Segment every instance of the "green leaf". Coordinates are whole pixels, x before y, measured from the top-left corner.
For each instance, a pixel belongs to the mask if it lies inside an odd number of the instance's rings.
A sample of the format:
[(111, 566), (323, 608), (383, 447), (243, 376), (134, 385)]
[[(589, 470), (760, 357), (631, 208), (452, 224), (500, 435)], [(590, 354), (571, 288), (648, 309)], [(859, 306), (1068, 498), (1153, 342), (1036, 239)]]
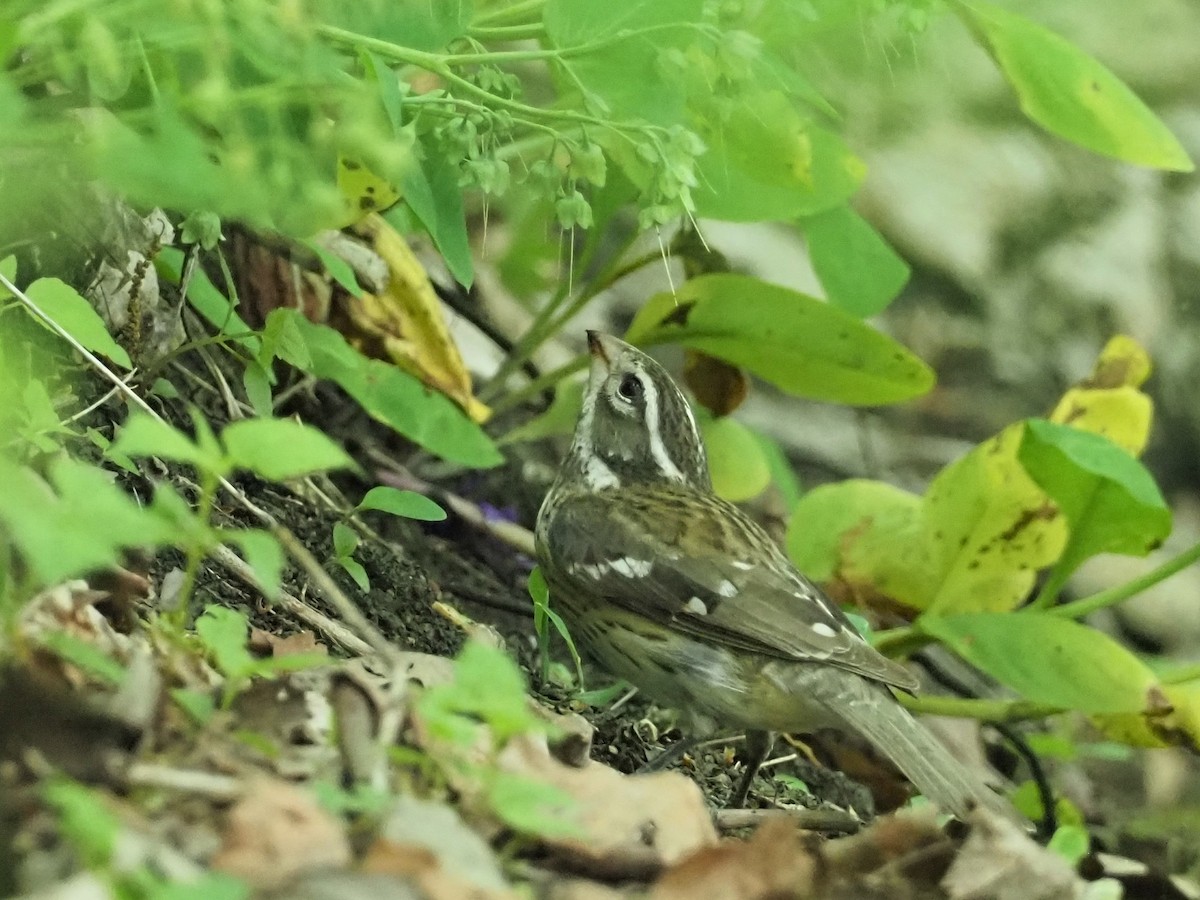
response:
[(0, 456), (0, 519), (28, 566), (42, 584), (51, 584), (88, 571), (116, 565), (122, 548), (175, 543), (176, 532), (165, 519), (137, 505), (103, 470), (65, 457), (55, 460), (49, 472), (55, 490), (31, 471)]
[(356, 560), (350, 556), (338, 556), (336, 561), (351, 578), (359, 589), (365, 593), (370, 590), (370, 582), (369, 577), (364, 567)]
[(850, 479), (839, 483), (819, 486), (805, 494), (793, 510), (786, 537), (788, 553), (798, 568), (817, 582), (827, 582), (836, 577), (845, 582), (870, 586), (891, 597), (906, 598), (914, 591), (928, 591), (928, 580), (910, 550), (915, 537), (919, 534), (921, 498), (884, 482), (862, 479)]
[(210, 721), (216, 710), (216, 704), (213, 696), (209, 693), (183, 688), (174, 688), (169, 692), (172, 699), (195, 721), (197, 725), (204, 726)]
[(1077, 47), (1040, 25), (983, 0), (958, 1), (954, 7), (980, 41), (989, 51), (1018, 95), (1022, 109), (1031, 119), (1052, 132), (1096, 152), (1140, 165), (1175, 171), (1193, 171), (1194, 164), (1173, 134), (1120, 79)]
[(107, 868), (112, 859), (121, 827), (120, 820), (103, 799), (99, 792), (59, 775), (52, 775), (42, 788), (42, 795), (47, 804), (58, 812), (62, 832), (88, 867), (100, 870)]
[(269, 480), (280, 481), (332, 469), (354, 468), (355, 464), (341, 447), (317, 429), (289, 419), (251, 419), (235, 422), (225, 428), (221, 438), (233, 467), (250, 470)]
[[(401, 193), (405, 202), (433, 240), (457, 282), (467, 288), (473, 284), (474, 272), (458, 173), (448, 157), (440, 153), (428, 153), (419, 162), (408, 169), (401, 179)], [(383, 216), (401, 232), (406, 230), (397, 219), (403, 208), (398, 205)]]
[(527, 581), (527, 590), (533, 603), (535, 631), (539, 641), (539, 647), (542, 663), (542, 677), (546, 680), (549, 668), (549, 632), (548, 625), (552, 625), (567, 646), (572, 658), (579, 688), (584, 689), (584, 678), (581, 657), (565, 622), (550, 606), (549, 589), (540, 567), (535, 565), (531, 571)]
[(499, 746), (516, 734), (542, 728), (540, 722), (529, 710), (523, 677), (518, 667), (502, 650), (475, 640), (469, 640), (455, 661), (455, 677), (452, 683), (430, 688), (421, 698), (420, 707), (424, 719), (429, 725), (448, 737), (472, 739), (473, 732), (452, 720), (466, 715), (480, 719), (490, 727), (495, 744)]
[(255, 574), (264, 597), (269, 601), (274, 600), (279, 592), (285, 559), (283, 550), (278, 541), (270, 532), (259, 529), (240, 529), (221, 532), (222, 539), (237, 545), (241, 550), (246, 562)]
[(134, 413), (119, 432), (110, 452), (132, 457), (155, 457), (188, 464), (209, 472), (220, 472), (225, 469), (222, 459), (206, 452), (182, 432), (165, 422), (142, 413)]
[(93, 644), (87, 642), (67, 632), (59, 631), (48, 631), (38, 633), (34, 636), (34, 640), (66, 661), (76, 666), (95, 678), (114, 686), (121, 684), (125, 676), (125, 668)]
[(270, 383), (270, 375), (266, 367), (257, 360), (248, 360), (243, 373), (243, 384), (247, 398), (258, 416), (264, 418), (269, 418), (273, 413), (272, 393)]
[(1046, 848), (1064, 857), (1072, 866), (1076, 865), (1089, 853), (1091, 844), (1090, 836), (1085, 826), (1074, 824), (1061, 826), (1056, 830)]
[(933, 371), (904, 347), (844, 311), (809, 296), (747, 276), (730, 274), (705, 275), (686, 282), (675, 294), (663, 293), (652, 297), (636, 316), (625, 339), (638, 344), (675, 342), (739, 365), (790, 393), (836, 402), (864, 405), (898, 402), (926, 393), (934, 383)]
[(349, 346), (341, 335), (332, 329), (314, 324), (294, 310), (276, 309), (269, 315), (264, 335), (269, 336), (279, 357), (314, 376), (332, 380), (345, 390), (370, 414), (406, 437), (447, 460), (478, 468), (495, 466), (503, 459), (490, 439), (459, 407), (441, 393), (430, 391), (416, 378), (383, 361), (368, 359)]
[(397, 516), (425, 521), (441, 521), (446, 519), (447, 515), (444, 509), (431, 499), (413, 491), (401, 490), (387, 486), (377, 486), (369, 491), (358, 505), (357, 510), (380, 510)]
[(406, 47), (426, 51), (442, 50), (452, 40), (465, 34), (471, 18), (473, 5), (471, 0), (357, 0), (353, 3), (345, 3), (340, 0), (317, 0), (314, 11), (323, 22), (377, 39), (401, 44)]
[(562, 50), (604, 41), (602, 46), (559, 60), (574, 76), (563, 83), (572, 86), (580, 85), (600, 99), (615, 119), (642, 119), (660, 125), (675, 125), (682, 119), (686, 95), (683, 78), (664, 77), (663, 65), (668, 51), (677, 51), (693, 43), (703, 18), (704, 0), (624, 0), (618, 5), (596, 3), (592, 0), (547, 0), (543, 19), (551, 45)]
[[(15, 256), (8, 256), (0, 259), (0, 274), (10, 282), (15, 284), (15, 280), (17, 272), (17, 261)], [(0, 300), (10, 297), (12, 293), (4, 283), (0, 282)]]
[(760, 494), (770, 482), (771, 471), (761, 446), (753, 433), (737, 420), (727, 417), (702, 416), (699, 423), (707, 452), (709, 467), (715, 493), (732, 503), (747, 500)]
[(576, 805), (574, 798), (561, 788), (533, 778), (513, 773), (495, 771), (488, 780), (487, 801), (492, 810), (509, 826), (521, 833), (551, 837), (583, 837), (587, 834), (568, 817)]
[[(245, 348), (254, 356), (258, 356), (261, 342), (250, 327), (234, 310), (234, 303), (213, 285), (201, 267), (196, 266), (192, 271), (187, 287), (187, 300), (201, 317), (223, 334), (234, 334), (236, 343)], [(157, 272), (162, 278), (172, 284), (180, 285), (185, 258), (184, 252), (176, 248), (168, 247), (162, 249), (154, 261)]]
[(246, 648), (249, 636), (249, 622), (243, 613), (226, 607), (209, 605), (195, 621), (196, 634), (211, 655), (217, 667), (227, 679), (240, 678), (253, 667), (255, 660)]
[(1140, 712), (1151, 707), (1150, 693), (1158, 684), (1153, 672), (1135, 656), (1107, 635), (1073, 621), (1047, 613), (1028, 611), (1013, 613), (974, 613), (943, 617), (926, 615), (917, 620), (918, 627), (926, 634), (944, 643), (966, 660), (1032, 702), (1095, 714)]
[(342, 522), (338, 522), (333, 525), (332, 538), (335, 555), (340, 558), (352, 556), (360, 544), (360, 537), (354, 529)]
[(801, 498), (803, 493), (801, 482), (791, 462), (778, 442), (770, 436), (755, 430), (754, 435), (759, 444), (769, 469), (771, 479), (783, 500), (788, 511), (794, 510)]
[(157, 885), (149, 896), (156, 900), (248, 900), (252, 895), (251, 887), (239, 878), (222, 872), (206, 872), (193, 881)]
[(1027, 421), (1018, 457), (1026, 470), (1059, 506), (1070, 526), (1067, 544), (1055, 569), (1055, 578), (1060, 585), (1083, 560), (1098, 553), (1109, 552), (1143, 556), (1156, 547), (1171, 531), (1171, 513), (1151, 475), (1137, 459), (1102, 435), (1039, 419)]
[(502, 436), (498, 441), (501, 445), (538, 440), (553, 436), (571, 434), (574, 429), (582, 404), (584, 381), (579, 379), (559, 383), (556, 389), (551, 404), (543, 413), (516, 427)]
[(764, 92), (732, 105), (723, 115), (709, 115), (696, 125), (697, 132), (709, 148), (697, 161), (698, 186), (693, 194), (698, 215), (732, 221), (758, 221), (785, 220), (818, 213), (844, 203), (855, 191), (865, 175), (866, 166), (837, 135), (799, 116), (790, 100), (780, 92)]
[(133, 368), (127, 352), (110, 335), (103, 321), (92, 305), (73, 288), (57, 278), (41, 278), (27, 288), (26, 293), (37, 306), (84, 347), (93, 352), (105, 356), (126, 369)]
[(351, 266), (343, 259), (312, 240), (301, 242), (317, 255), (330, 277), (349, 292), (354, 297), (359, 298), (363, 297), (363, 291)]
[(865, 318), (881, 312), (895, 298), (909, 278), (910, 268), (872, 226), (849, 207), (843, 205), (805, 219), (802, 224), (813, 266), (831, 303), (857, 316)]

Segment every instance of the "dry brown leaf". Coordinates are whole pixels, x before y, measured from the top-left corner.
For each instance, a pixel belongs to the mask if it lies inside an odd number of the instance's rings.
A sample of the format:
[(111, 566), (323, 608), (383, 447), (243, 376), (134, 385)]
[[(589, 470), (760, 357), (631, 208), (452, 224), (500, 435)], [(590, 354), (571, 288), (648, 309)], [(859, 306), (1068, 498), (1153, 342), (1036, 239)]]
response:
[(242, 878), (257, 888), (274, 888), (305, 870), (347, 866), (351, 859), (351, 851), (341, 823), (320, 807), (312, 796), (282, 781), (262, 779), (251, 783), (243, 797), (229, 811), (220, 849), (211, 861), (214, 868)]
[(364, 292), (357, 298), (338, 290), (339, 307), (348, 320), (340, 329), (350, 342), (367, 355), (389, 360), (415, 375), (431, 387), (445, 394), (461, 406), (475, 422), (484, 422), (490, 417), (490, 409), (474, 397), (470, 375), (447, 327), (441, 303), (426, 272), (404, 238), (379, 214), (370, 214), (355, 226), (355, 232), (371, 240), (376, 253), (386, 262), (390, 278), (385, 290), (379, 293)]
[(607, 878), (649, 878), (657, 874), (662, 868), (699, 849), (716, 844), (718, 839), (701, 791), (691, 780), (675, 772), (627, 776), (594, 761), (579, 767), (564, 765), (551, 755), (543, 737), (521, 735), (509, 742), (496, 761), (503, 771), (535, 778), (564, 792), (572, 798), (571, 822), (581, 831), (575, 835), (542, 838), (548, 849), (572, 869)]
[(422, 895), (429, 900), (516, 900), (516, 894), (506, 888), (485, 888), (445, 870), (435, 853), (426, 847), (379, 840), (370, 847), (362, 865), (365, 872), (405, 878), (419, 888)]
[(685, 354), (683, 373), (685, 382), (700, 403), (718, 417), (728, 415), (740, 407), (747, 397), (750, 389), (750, 378), (743, 369), (699, 351), (687, 350)]
[(273, 657), (312, 653), (328, 654), (328, 648), (316, 640), (313, 632), (306, 630), (284, 637), (256, 627), (251, 630), (248, 646), (252, 651), (268, 654)]
[(748, 841), (728, 840), (717, 846), (700, 849), (668, 870), (655, 884), (649, 896), (653, 900), (793, 900), (814, 897), (818, 868), (817, 861), (805, 845), (805, 839), (792, 825), (784, 821), (768, 821)]
[(972, 831), (942, 881), (942, 886), (952, 900), (1069, 900), (1081, 896), (1082, 881), (1065, 858), (1036, 843), (1016, 825), (988, 810), (977, 810), (970, 816)]

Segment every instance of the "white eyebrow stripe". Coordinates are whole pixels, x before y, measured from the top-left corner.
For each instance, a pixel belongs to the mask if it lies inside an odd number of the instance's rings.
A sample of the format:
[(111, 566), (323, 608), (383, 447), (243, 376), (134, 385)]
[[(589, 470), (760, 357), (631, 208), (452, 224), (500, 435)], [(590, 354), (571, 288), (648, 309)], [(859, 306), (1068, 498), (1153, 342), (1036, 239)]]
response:
[(645, 386), (644, 396), (645, 402), (645, 415), (650, 451), (662, 475), (674, 481), (683, 483), (687, 480), (674, 461), (670, 458), (662, 439), (659, 415), (659, 398), (657, 389), (652, 379), (647, 376), (645, 372), (639, 369), (639, 374)]

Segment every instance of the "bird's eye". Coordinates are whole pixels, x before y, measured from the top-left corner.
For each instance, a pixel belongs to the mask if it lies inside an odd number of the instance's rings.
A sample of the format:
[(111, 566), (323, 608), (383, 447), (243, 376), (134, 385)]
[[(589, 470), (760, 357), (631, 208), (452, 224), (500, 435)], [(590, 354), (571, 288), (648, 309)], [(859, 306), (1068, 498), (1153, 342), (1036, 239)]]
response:
[(630, 402), (634, 402), (638, 400), (642, 397), (644, 391), (644, 387), (640, 378), (633, 374), (625, 374), (619, 384), (617, 390), (618, 395), (623, 399)]

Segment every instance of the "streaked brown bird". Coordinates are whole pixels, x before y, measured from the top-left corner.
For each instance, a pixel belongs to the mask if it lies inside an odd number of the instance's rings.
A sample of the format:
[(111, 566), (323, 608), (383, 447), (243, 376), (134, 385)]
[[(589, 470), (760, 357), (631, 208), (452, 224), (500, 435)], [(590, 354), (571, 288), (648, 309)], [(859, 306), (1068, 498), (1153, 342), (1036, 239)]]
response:
[(571, 448), (541, 508), (536, 525), (537, 553), (556, 609), (564, 616), (576, 642), (613, 674), (632, 683), (656, 701), (686, 711), (698, 734), (721, 727), (747, 730), (749, 764), (730, 803), (743, 806), (757, 770), (771, 749), (774, 732), (802, 732), (831, 727), (860, 734), (896, 764), (924, 796), (960, 817), (976, 804), (1008, 808), (899, 703), (892, 691), (915, 691), (918, 682), (911, 672), (872, 649), (835, 604), (797, 570), (767, 533), (735, 506), (713, 494), (705, 451), (694, 415), (677, 385), (656, 361), (619, 339), (589, 330), (590, 376)]

